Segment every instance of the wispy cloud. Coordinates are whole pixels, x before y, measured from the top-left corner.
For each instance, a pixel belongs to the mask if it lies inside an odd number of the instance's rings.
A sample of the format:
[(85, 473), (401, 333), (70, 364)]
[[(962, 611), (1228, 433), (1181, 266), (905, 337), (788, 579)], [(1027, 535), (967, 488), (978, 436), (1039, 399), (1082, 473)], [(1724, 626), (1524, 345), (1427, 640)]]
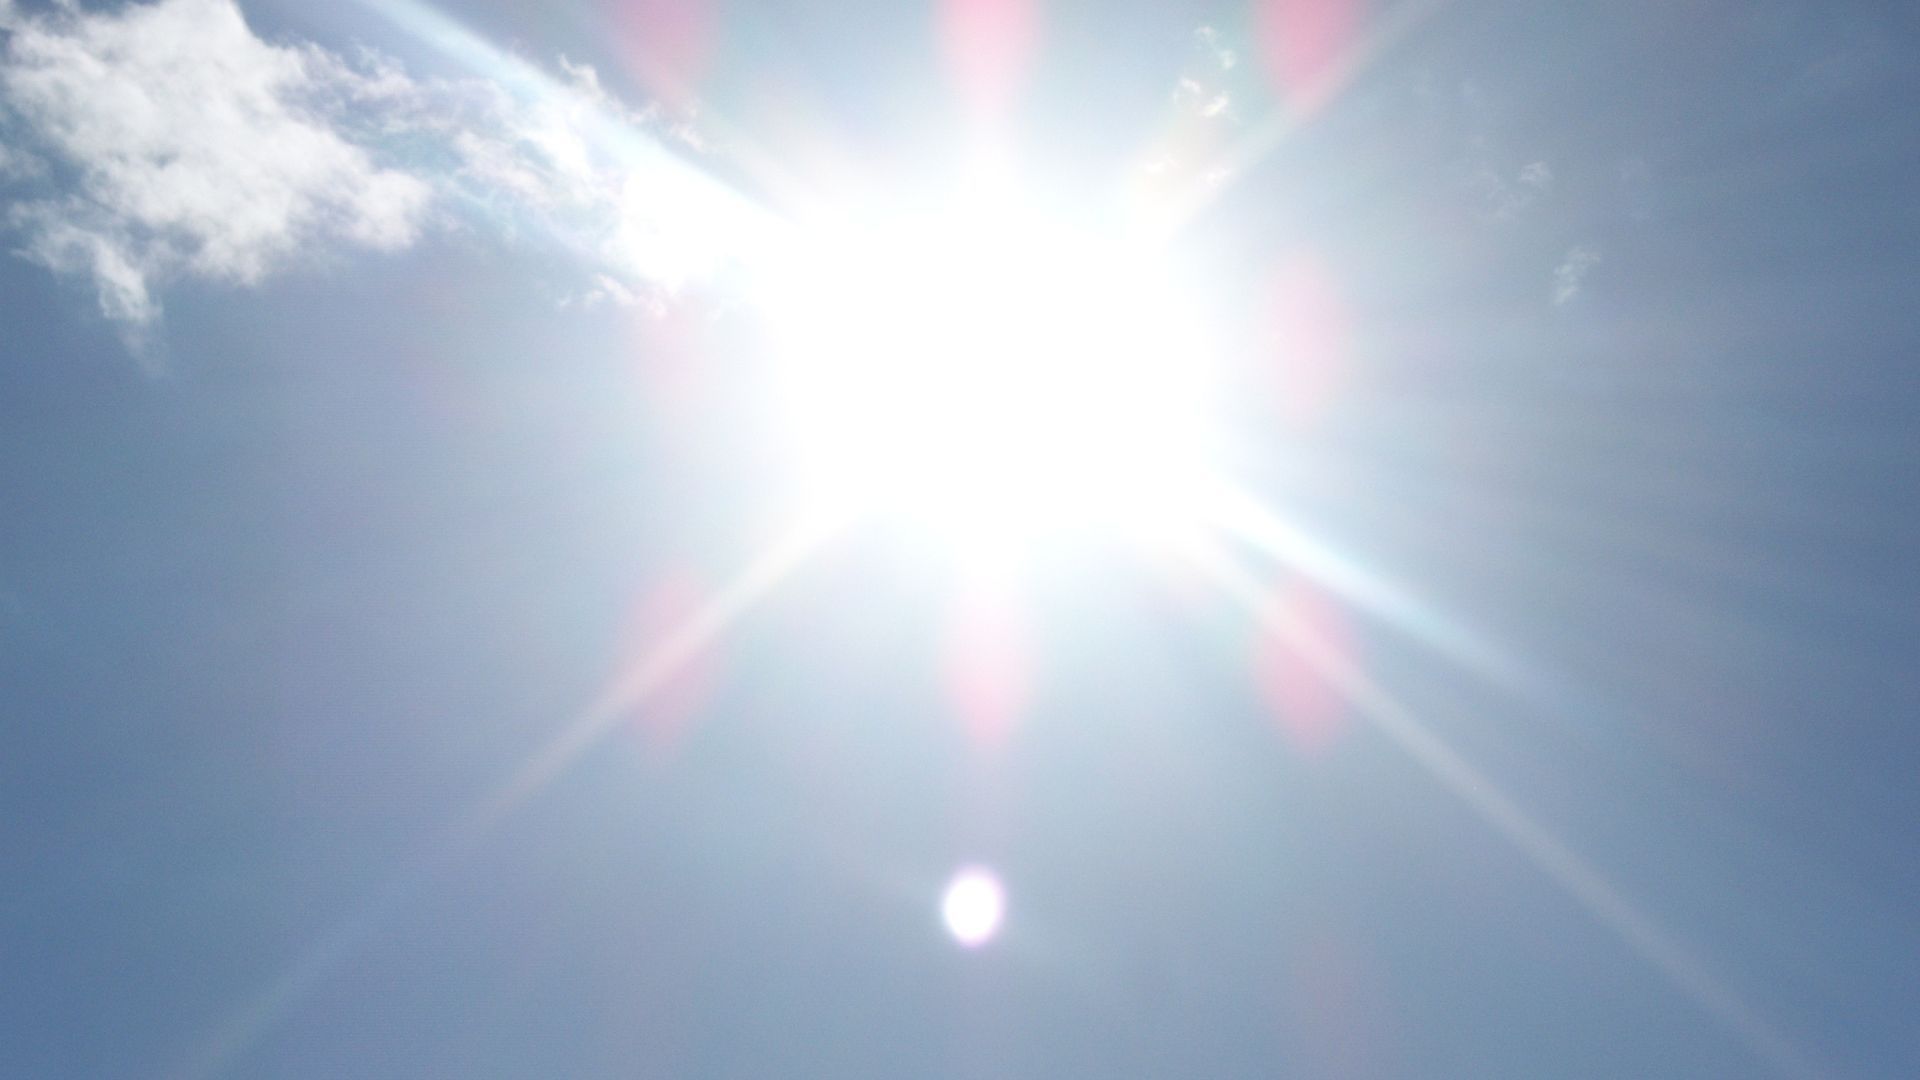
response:
[(1508, 221), (1518, 218), (1529, 210), (1553, 189), (1554, 173), (1545, 161), (1535, 161), (1524, 166), (1510, 177), (1496, 170), (1492, 165), (1484, 163), (1477, 166), (1470, 175), (1469, 184), (1481, 201), (1481, 212), (1494, 220)]
[(1563, 306), (1571, 301), (1580, 293), (1589, 272), (1602, 261), (1601, 253), (1595, 248), (1585, 245), (1577, 245), (1568, 251), (1552, 275), (1552, 299), (1555, 306)]
[(1455, 93), (1448, 94), (1429, 71), (1417, 69), (1409, 80), (1410, 91), (1419, 104), (1424, 120), (1461, 144), (1454, 174), (1471, 211), (1482, 219), (1505, 224), (1529, 218), (1549, 200), (1560, 179), (1551, 164), (1509, 144), (1510, 124), (1503, 118), (1512, 111), (1511, 104), (1473, 80), (1460, 81)]
[(1222, 72), (1230, 70), (1237, 66), (1239, 57), (1237, 51), (1228, 45), (1222, 35), (1212, 25), (1202, 25), (1195, 30), (1195, 39), (1207, 52), (1216, 67)]
[(509, 86), (488, 78), (418, 81), (377, 53), (345, 57), (313, 45), (268, 43), (253, 34), (233, 0), (169, 0), (90, 12), (69, 4), (29, 15), (0, 0), (0, 25), (8, 30), (0, 65), (0, 193), (16, 253), (59, 272), (90, 279), (102, 311), (137, 341), (162, 313), (157, 294), (170, 279), (195, 277), (244, 286), (338, 247), (393, 251), (411, 246), (426, 230), (469, 222), (507, 235), (557, 240), (582, 256), (582, 281), (625, 279), (618, 297), (648, 283), (671, 289), (721, 258), (692, 228), (728, 240), (712, 219), (728, 211), (722, 189), (638, 132), (649, 122), (610, 97), (590, 68), (561, 61), (556, 76), (534, 71)]

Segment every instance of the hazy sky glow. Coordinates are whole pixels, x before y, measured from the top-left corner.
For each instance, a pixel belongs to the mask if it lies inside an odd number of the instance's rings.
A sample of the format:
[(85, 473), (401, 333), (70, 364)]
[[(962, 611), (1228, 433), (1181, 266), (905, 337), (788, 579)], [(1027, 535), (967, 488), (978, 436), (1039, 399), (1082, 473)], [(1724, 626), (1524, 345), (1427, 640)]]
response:
[(11, 825), (0, 848), (0, 1074), (11, 1076), (1895, 1077), (1920, 1075), (1920, 677), (1918, 215), (1920, 24), (1903, 4), (1633, 0), (1601, 6), (1422, 0), (824, 3), (785, 0), (0, 1), (0, 812)]

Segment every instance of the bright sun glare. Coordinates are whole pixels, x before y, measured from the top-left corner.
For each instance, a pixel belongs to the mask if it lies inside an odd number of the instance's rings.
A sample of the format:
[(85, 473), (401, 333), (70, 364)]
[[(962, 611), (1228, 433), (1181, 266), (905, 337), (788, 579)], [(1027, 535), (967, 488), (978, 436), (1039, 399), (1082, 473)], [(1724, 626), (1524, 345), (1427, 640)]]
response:
[(999, 553), (1054, 532), (1089, 529), (1146, 538), (1180, 522), (1195, 472), (1204, 464), (1210, 348), (1195, 300), (1143, 239), (1048, 211), (1001, 184), (981, 182), (920, 209), (847, 217), (806, 229), (767, 293), (783, 395), (804, 481), (816, 498), (906, 520), (973, 555)]
[(941, 914), (949, 932), (965, 948), (977, 948), (986, 944), (998, 933), (1005, 915), (1006, 903), (1005, 889), (998, 878), (990, 870), (973, 866), (957, 873), (947, 886), (942, 897)]

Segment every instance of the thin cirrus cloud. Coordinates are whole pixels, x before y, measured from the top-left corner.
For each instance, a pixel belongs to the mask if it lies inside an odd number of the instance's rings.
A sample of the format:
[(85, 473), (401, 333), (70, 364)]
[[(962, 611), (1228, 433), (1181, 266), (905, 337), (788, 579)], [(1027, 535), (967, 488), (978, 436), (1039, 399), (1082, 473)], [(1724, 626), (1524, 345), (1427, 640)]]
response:
[(1470, 187), (1479, 199), (1481, 212), (1485, 217), (1498, 221), (1513, 221), (1529, 211), (1553, 189), (1554, 177), (1551, 167), (1545, 161), (1535, 161), (1524, 166), (1509, 180), (1490, 164), (1480, 164), (1469, 177)]
[(88, 279), (103, 311), (138, 346), (163, 313), (158, 294), (169, 280), (196, 278), (245, 286), (334, 248), (393, 251), (410, 247), (429, 229), (479, 226), (512, 238), (555, 241), (581, 256), (585, 280), (623, 282), (620, 296), (652, 284), (672, 289), (719, 258), (670, 226), (704, 217), (686, 210), (716, 204), (694, 169), (639, 135), (616, 147), (595, 133), (612, 125), (638, 131), (648, 120), (616, 103), (589, 68), (561, 61), (562, 76), (509, 88), (483, 78), (417, 80), (375, 53), (348, 59), (313, 44), (274, 44), (255, 36), (233, 0), (169, 0), (91, 12), (69, 5), (31, 16), (0, 0), (0, 131), (8, 135), (0, 169), (3, 222), (15, 253), (61, 274)]
[(1591, 246), (1577, 245), (1568, 251), (1553, 273), (1553, 303), (1557, 306), (1563, 306), (1569, 303), (1581, 292), (1588, 274), (1602, 259), (1601, 253)]

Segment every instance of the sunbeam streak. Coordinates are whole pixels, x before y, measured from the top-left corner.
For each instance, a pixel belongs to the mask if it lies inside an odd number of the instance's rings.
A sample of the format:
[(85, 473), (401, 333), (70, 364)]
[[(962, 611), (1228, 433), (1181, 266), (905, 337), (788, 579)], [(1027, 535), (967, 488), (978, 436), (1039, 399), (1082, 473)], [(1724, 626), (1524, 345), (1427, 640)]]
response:
[(188, 1059), (165, 1075), (183, 1080), (202, 1080), (227, 1073), (251, 1047), (382, 928), (383, 924), (440, 874), (478, 846), (500, 822), (556, 778), (632, 710), (639, 707), (692, 660), (715, 643), (726, 630), (841, 530), (845, 518), (813, 513), (787, 529), (718, 594), (665, 637), (635, 665), (617, 676), (592, 703), (501, 785), (453, 823), (440, 844), (409, 869), (395, 876), (302, 952), (271, 983), (239, 1004), (200, 1042)]
[(631, 711), (639, 707), (695, 657), (714, 644), (727, 628), (844, 528), (845, 518), (829, 511), (810, 514), (783, 533), (721, 592), (665, 637), (651, 651), (614, 680), (593, 703), (537, 753), (470, 816), (458, 830), (463, 844), (485, 835), (499, 821), (551, 781)]
[(717, 274), (723, 266), (752, 258), (776, 231), (776, 218), (761, 205), (688, 159), (687, 155), (651, 133), (657, 127), (644, 115), (630, 111), (605, 91), (590, 69), (570, 68), (574, 81), (561, 80), (532, 63), (495, 46), (432, 5), (415, 0), (357, 0), (364, 7), (499, 92), (534, 108), (526, 128), (513, 133), (550, 159), (566, 200), (593, 202), (610, 219), (582, 236), (568, 235), (548, 220), (549, 239), (570, 248), (589, 265), (599, 264), (670, 292)]
[(1751, 1052), (1779, 1075), (1794, 1080), (1811, 1080), (1828, 1075), (1705, 966), (1693, 949), (1635, 905), (1602, 874), (1511, 799), (1493, 781), (1453, 750), (1405, 704), (1342, 656), (1327, 647), (1286, 612), (1271, 605), (1260, 578), (1218, 545), (1200, 544), (1190, 554), (1195, 564), (1253, 617), (1299, 653), (1301, 660), (1347, 698), (1355, 714), (1373, 725), (1588, 912), (1673, 985), (1742, 1040)]
[(1376, 573), (1318, 539), (1277, 512), (1249, 492), (1226, 481), (1216, 479), (1208, 482), (1209, 495), (1198, 503), (1205, 508), (1207, 524), (1289, 570), (1310, 579), (1465, 668), (1508, 690), (1530, 688), (1530, 679), (1513, 657), (1463, 625), (1441, 614), (1400, 585)]

